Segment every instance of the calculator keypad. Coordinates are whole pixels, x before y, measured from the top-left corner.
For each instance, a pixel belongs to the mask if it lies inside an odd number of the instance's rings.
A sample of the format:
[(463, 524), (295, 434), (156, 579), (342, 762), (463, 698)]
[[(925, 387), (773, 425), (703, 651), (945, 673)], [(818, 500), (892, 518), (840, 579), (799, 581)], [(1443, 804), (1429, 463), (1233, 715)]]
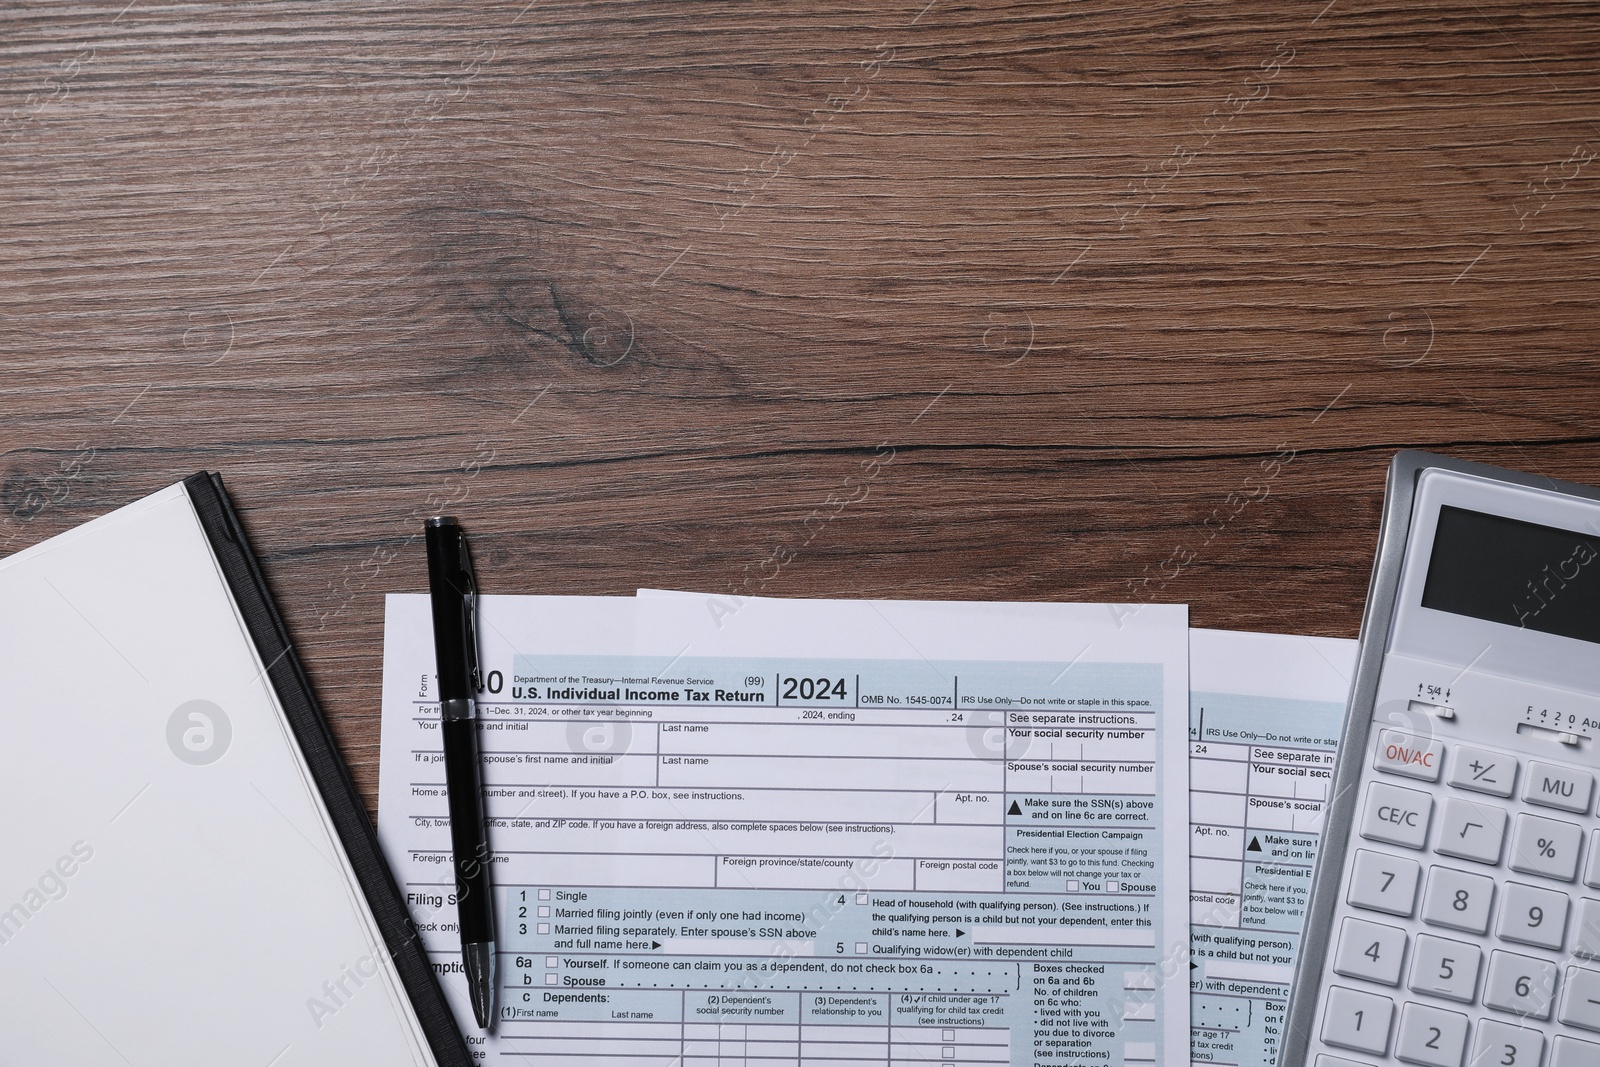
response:
[(1345, 901), (1349, 908), (1329, 949), (1332, 975), (1324, 983), (1320, 1038), (1327, 1051), (1311, 1058), (1314, 1067), (1374, 1067), (1380, 1063), (1434, 1067), (1600, 1067), (1600, 1020), (1600, 831), (1594, 824), (1595, 775), (1582, 769), (1384, 728), (1378, 736), (1354, 829), (1360, 841), (1346, 866)]

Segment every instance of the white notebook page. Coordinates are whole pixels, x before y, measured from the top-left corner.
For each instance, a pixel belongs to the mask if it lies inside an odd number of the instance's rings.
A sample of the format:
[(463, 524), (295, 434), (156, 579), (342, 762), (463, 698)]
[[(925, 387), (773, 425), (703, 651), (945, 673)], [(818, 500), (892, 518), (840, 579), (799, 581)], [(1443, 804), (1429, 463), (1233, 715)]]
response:
[(261, 1065), (434, 1063), (376, 928), (183, 487), (176, 485), (0, 563), (0, 1009), (0, 1063)]

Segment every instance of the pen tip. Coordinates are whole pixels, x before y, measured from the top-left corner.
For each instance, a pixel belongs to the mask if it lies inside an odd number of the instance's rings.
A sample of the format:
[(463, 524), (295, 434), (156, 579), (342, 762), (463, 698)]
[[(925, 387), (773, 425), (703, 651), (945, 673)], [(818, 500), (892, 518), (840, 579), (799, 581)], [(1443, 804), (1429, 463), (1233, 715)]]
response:
[(444, 515), (428, 518), (425, 522), (425, 528), (438, 528), (450, 526), (458, 526), (459, 524), (456, 518), (452, 516)]
[(495, 1016), (494, 1000), (496, 985), (496, 950), (493, 942), (477, 942), (463, 945), (464, 961), (464, 972), (467, 979), (472, 1006), (477, 1023), (481, 1029), (492, 1029)]

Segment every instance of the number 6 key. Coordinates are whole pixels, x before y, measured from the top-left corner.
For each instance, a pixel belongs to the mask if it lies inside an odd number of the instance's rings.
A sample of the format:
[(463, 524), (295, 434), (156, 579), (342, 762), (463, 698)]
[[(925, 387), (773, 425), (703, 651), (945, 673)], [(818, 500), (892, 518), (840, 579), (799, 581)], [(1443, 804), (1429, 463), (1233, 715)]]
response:
[(1554, 963), (1501, 950), (1491, 952), (1483, 1002), (1491, 1008), (1519, 1016), (1543, 1021), (1550, 1019), (1557, 981), (1557, 969)]

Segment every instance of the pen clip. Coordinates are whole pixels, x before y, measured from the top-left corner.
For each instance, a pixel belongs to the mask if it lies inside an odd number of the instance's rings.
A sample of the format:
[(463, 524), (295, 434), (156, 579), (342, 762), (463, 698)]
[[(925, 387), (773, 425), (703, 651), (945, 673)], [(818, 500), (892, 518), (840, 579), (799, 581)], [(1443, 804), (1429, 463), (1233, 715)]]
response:
[(483, 687), (480, 668), (478, 634), (476, 621), (478, 594), (475, 572), (466, 538), (459, 535), (459, 567), (462, 592), (463, 632), (468, 680), (473, 694), (480, 692)]

